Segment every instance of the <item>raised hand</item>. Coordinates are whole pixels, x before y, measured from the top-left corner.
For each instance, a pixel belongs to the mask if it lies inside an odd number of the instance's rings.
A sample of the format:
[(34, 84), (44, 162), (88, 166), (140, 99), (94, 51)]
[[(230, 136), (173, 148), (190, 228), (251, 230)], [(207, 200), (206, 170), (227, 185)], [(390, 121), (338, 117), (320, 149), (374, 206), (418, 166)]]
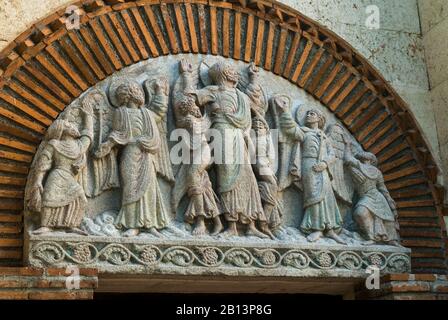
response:
[(154, 88), (157, 93), (167, 95), (169, 94), (169, 83), (167, 78), (163, 77), (158, 79), (154, 82)]
[(316, 164), (313, 167), (313, 171), (318, 172), (322, 172), (327, 169), (327, 164), (324, 162), (320, 162)]
[(186, 59), (181, 59), (179, 65), (179, 69), (180, 73), (189, 73), (193, 72), (193, 65)]

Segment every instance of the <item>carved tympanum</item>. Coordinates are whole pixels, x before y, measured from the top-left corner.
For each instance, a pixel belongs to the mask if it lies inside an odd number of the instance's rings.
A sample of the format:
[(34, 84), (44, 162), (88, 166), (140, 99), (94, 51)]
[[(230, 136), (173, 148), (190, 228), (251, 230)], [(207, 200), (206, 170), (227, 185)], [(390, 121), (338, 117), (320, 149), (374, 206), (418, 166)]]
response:
[[(123, 237), (180, 240), (187, 238), (227, 241), (270, 241), (290, 243), (316, 243), (350, 245), (388, 244), (399, 246), (398, 226), (395, 205), (384, 184), (381, 172), (376, 168), (374, 155), (364, 152), (342, 125), (332, 118), (316, 103), (311, 107), (298, 100), (295, 94), (269, 85), (274, 79), (253, 65), (233, 64), (228, 60), (207, 57), (201, 60), (197, 58), (191, 59), (167, 60), (160, 66), (139, 65), (103, 81), (69, 106), (51, 126), (35, 158), (26, 189), (26, 208), (29, 214), (28, 229), (35, 236), (56, 234), (63, 239), (72, 232), (92, 237), (105, 236), (111, 239)], [(352, 230), (343, 223), (347, 219), (353, 220), (357, 226)], [(182, 150), (181, 161), (172, 159), (178, 154), (172, 150)], [(172, 137), (177, 130), (182, 132), (180, 141)], [(268, 259), (275, 264), (276, 256)]]

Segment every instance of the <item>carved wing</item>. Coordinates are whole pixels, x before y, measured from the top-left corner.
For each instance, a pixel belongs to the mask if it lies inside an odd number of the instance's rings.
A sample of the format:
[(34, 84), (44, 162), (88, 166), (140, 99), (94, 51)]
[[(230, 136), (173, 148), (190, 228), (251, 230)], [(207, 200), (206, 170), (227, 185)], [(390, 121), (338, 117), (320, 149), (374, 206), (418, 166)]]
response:
[(337, 198), (347, 204), (351, 206), (354, 192), (353, 182), (349, 173), (346, 169), (344, 165), (345, 142), (347, 138), (348, 140), (347, 134), (341, 125), (337, 124), (334, 124), (328, 128), (326, 133), (329, 138), (330, 142), (335, 154), (336, 158), (335, 162), (331, 164), (330, 170), (332, 174), (332, 183), (333, 189)]

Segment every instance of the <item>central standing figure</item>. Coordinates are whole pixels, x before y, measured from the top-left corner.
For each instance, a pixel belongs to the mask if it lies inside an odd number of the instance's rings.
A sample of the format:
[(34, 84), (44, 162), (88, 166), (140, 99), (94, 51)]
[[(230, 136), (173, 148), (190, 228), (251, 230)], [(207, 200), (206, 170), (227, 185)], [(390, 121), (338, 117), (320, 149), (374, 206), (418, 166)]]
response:
[[(206, 111), (210, 116), (214, 132), (219, 135), (221, 151), (217, 152), (216, 147), (214, 156), (218, 190), (225, 217), (228, 223), (227, 235), (231, 236), (238, 235), (237, 222), (247, 226), (246, 235), (264, 238), (273, 236), (268, 226), (266, 217), (264, 213), (256, 178), (252, 169), (249, 154), (251, 119), (250, 101), (248, 96), (236, 88), (239, 81), (239, 74), (231, 65), (225, 62), (217, 62), (209, 69), (208, 74), (213, 84), (195, 92), (198, 104), (206, 107)], [(257, 220), (262, 233), (256, 228)]]
[(140, 84), (131, 80), (123, 81), (111, 95), (115, 95), (119, 107), (115, 112), (112, 131), (107, 140), (99, 148), (95, 156), (100, 158), (110, 153), (114, 146), (121, 146), (120, 172), (121, 176), (122, 198), (122, 206), (115, 222), (117, 227), (129, 229), (123, 235), (129, 237), (138, 235), (142, 229), (146, 229), (155, 236), (162, 236), (158, 230), (166, 228), (170, 220), (168, 213), (164, 205), (157, 178), (157, 171), (156, 164), (158, 156), (165, 156), (161, 150), (161, 137), (157, 124), (164, 119), (168, 107), (167, 103), (156, 103), (160, 101), (166, 101), (165, 97), (168, 91), (168, 84), (166, 79), (154, 81), (156, 97), (149, 109), (144, 107), (145, 101), (145, 94)]

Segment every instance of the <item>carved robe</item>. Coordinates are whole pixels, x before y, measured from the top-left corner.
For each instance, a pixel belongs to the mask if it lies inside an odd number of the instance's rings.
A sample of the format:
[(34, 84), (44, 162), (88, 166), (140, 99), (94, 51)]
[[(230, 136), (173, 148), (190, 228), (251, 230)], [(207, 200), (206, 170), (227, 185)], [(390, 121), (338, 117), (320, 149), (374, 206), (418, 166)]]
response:
[(118, 227), (133, 228), (153, 228), (161, 229), (167, 226), (170, 220), (162, 199), (161, 193), (157, 179), (156, 165), (157, 161), (156, 157), (160, 150), (161, 138), (155, 118), (161, 119), (159, 115), (145, 108), (133, 109), (122, 107), (115, 111), (112, 133), (109, 138), (122, 147), (120, 163), (120, 169), (122, 192), (122, 207), (115, 222)]
[(395, 216), (390, 207), (389, 201), (385, 197), (390, 197), (384, 182), (382, 174), (375, 166), (363, 163), (355, 158), (351, 157), (347, 160), (347, 164), (350, 170), (359, 199), (354, 208), (363, 206), (370, 211), (372, 223), (370, 223), (372, 230), (361, 230), (364, 234), (373, 236), (371, 240), (389, 242), (387, 241), (399, 240), (399, 236), (396, 227), (396, 223)]
[(78, 171), (85, 163), (85, 154), (91, 142), (91, 138), (84, 135), (81, 139), (69, 141), (59, 140), (54, 139), (49, 141), (43, 149), (36, 167), (43, 171), (50, 170), (45, 183), (42, 199), (41, 226), (55, 228), (72, 228), (79, 227), (85, 213), (87, 202), (82, 186), (78, 183), (76, 178)]
[[(304, 194), (304, 216), (301, 225), (301, 230), (306, 233), (317, 231), (339, 230), (342, 228), (343, 220), (338, 207), (334, 193), (332, 188), (330, 168), (335, 159), (334, 153), (326, 135), (321, 129), (312, 129), (307, 127), (291, 126), (295, 123), (289, 114), (284, 113), (281, 119), (283, 128), (287, 128), (289, 135), (301, 142), (301, 166), (302, 182)], [(325, 162), (328, 168), (321, 172), (315, 172), (312, 167), (320, 162)]]
[(217, 177), (218, 191), (225, 216), (228, 221), (239, 221), (244, 224), (257, 220), (266, 221), (255, 176), (250, 163), (248, 148), (249, 138), (248, 131), (251, 127), (250, 103), (248, 97), (239, 90), (230, 88), (222, 88), (215, 86), (209, 86), (197, 92), (198, 101), (200, 105), (207, 105), (207, 111), (211, 118), (212, 123), (211, 127), (219, 132), (222, 139), (223, 150), (219, 155), (215, 154), (215, 166)]
[[(91, 156), (84, 171), (85, 178), (83, 180), (84, 188), (85, 192), (88, 197), (96, 197), (102, 194), (103, 192), (120, 186), (119, 181), (119, 176), (117, 160), (117, 149), (113, 148), (109, 154), (101, 158), (98, 158)], [(113, 114), (114, 111), (112, 107), (105, 103), (100, 105), (96, 111), (96, 120), (94, 124), (95, 129), (94, 134), (94, 140), (92, 143), (92, 151), (97, 150), (98, 146), (106, 141), (112, 124)]]

